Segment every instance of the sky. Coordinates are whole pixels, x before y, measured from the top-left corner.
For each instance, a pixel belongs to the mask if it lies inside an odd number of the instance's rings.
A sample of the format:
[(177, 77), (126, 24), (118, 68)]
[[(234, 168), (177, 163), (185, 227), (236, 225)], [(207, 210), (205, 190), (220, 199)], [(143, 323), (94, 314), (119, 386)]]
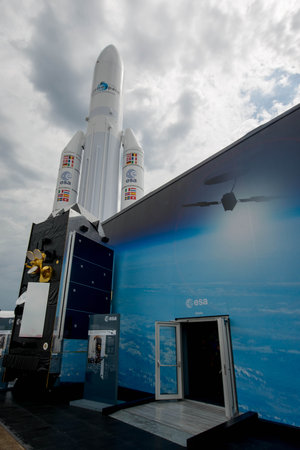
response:
[(145, 154), (145, 194), (149, 193), (202, 161), (260, 125), (270, 120), (300, 102), (300, 5), (298, 0), (188, 0), (9, 0), (0, 0), (1, 9), (0, 24), (0, 175), (1, 179), (0, 202), (1, 207), (0, 236), (0, 309), (13, 309), (17, 298), (32, 223), (43, 222), (51, 213), (61, 152), (78, 129), (85, 132), (94, 66), (99, 53), (109, 44), (117, 46), (124, 63), (124, 128), (132, 128), (143, 147)]

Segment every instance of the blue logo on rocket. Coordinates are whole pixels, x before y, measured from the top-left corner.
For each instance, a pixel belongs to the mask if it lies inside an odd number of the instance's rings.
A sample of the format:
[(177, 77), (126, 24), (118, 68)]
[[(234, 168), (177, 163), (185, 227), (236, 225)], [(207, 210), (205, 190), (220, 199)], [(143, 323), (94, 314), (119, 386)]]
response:
[(136, 175), (137, 177), (137, 173), (135, 169), (129, 169), (126, 173), (126, 183), (135, 183), (137, 182)]
[(137, 177), (136, 176), (136, 170), (134, 169), (129, 169), (126, 173), (126, 177), (131, 178)]
[(71, 181), (70, 181), (72, 177), (72, 173), (68, 171), (64, 171), (63, 173), (62, 171), (61, 178), (60, 185), (71, 185)]
[(103, 81), (99, 82), (101, 83), (98, 83), (97, 87), (94, 89), (93, 94), (101, 92), (106, 92), (114, 95), (117, 94), (115, 93), (120, 94), (120, 93), (114, 86), (107, 83)]
[(66, 171), (62, 173), (61, 176), (62, 180), (67, 181), (71, 179), (72, 178), (72, 174), (70, 172)]
[(103, 81), (101, 81), (98, 85), (96, 89), (98, 91), (104, 91), (108, 89), (108, 84)]

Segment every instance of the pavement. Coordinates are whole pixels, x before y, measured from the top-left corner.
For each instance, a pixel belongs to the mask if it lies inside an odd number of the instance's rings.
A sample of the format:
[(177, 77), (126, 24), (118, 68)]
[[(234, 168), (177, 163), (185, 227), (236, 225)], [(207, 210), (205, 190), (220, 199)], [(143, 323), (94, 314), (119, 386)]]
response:
[(11, 450), (23, 450), (26, 448), (21, 445), (13, 434), (13, 433), (8, 430), (7, 428), (2, 425), (0, 425), (0, 449)]
[(183, 448), (169, 441), (107, 416), (103, 416), (101, 412), (70, 406), (69, 401), (58, 396), (42, 398), (15, 398), (11, 391), (6, 392), (0, 392), (0, 423), (3, 434), (3, 444), (0, 440), (0, 450), (16, 449), (35, 450), (97, 450), (101, 449), (110, 450), (163, 450), (178, 450)]
[[(184, 447), (108, 416), (103, 416), (100, 411), (94, 411), (74, 406), (69, 402), (70, 398), (64, 397), (64, 392), (50, 393), (45, 396), (38, 396), (34, 398), (26, 392), (23, 397), (15, 397), (11, 391), (1, 391), (0, 396), (0, 450), (96, 450), (179, 450)], [(224, 436), (216, 445), (209, 441), (209, 445), (201, 448), (228, 450), (293, 450), (300, 449), (300, 428), (284, 429), (273, 423), (262, 423), (259, 428), (250, 426), (241, 433), (234, 430), (228, 437)], [(191, 448), (200, 448), (197, 441)]]

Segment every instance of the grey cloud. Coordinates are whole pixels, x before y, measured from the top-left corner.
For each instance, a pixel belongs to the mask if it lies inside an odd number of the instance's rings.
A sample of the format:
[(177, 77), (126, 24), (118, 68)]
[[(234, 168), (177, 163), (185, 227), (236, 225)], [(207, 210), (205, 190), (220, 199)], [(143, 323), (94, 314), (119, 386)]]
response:
[(186, 137), (191, 128), (189, 123), (186, 119), (182, 121), (178, 121), (175, 123), (168, 126), (165, 133), (165, 137), (166, 141), (171, 142), (177, 141), (181, 138), (182, 139)]
[(155, 118), (149, 111), (141, 112), (140, 110), (136, 109), (127, 112), (124, 118), (124, 128), (132, 128), (135, 134), (140, 133), (142, 134), (142, 140), (140, 143), (144, 149), (145, 155), (145, 169), (148, 170), (159, 167), (162, 163), (159, 143), (158, 136), (158, 130)]
[(142, 141), (141, 143), (145, 151), (145, 163), (147, 170), (151, 167), (156, 167), (156, 159), (155, 155), (158, 150), (158, 135), (160, 131), (159, 122), (160, 116), (157, 111), (153, 106), (145, 105), (147, 99), (151, 103), (151, 98), (154, 94), (155, 89), (153, 87), (147, 89), (143, 87), (139, 87), (128, 93), (124, 103), (125, 108), (124, 113), (124, 129), (128, 128), (132, 128), (136, 134), (138, 133), (142, 135)]
[(34, 23), (34, 32), (30, 43), (26, 51), (31, 63), (31, 70), (30, 79), (36, 89), (46, 94), (50, 108), (50, 120), (55, 123), (67, 127), (71, 130), (75, 128), (80, 128), (84, 122), (84, 118), (87, 114), (88, 96), (82, 94), (81, 88), (84, 83), (84, 78), (85, 74), (82, 73), (82, 67), (76, 68), (72, 63), (71, 52), (69, 47), (70, 43), (65, 35), (63, 24), (59, 22), (51, 7), (47, 5), (42, 12), (36, 19)]
[(42, 178), (38, 173), (22, 162), (15, 149), (15, 145), (12, 140), (9, 140), (0, 135), (1, 160), (1, 164), (3, 172), (1, 176), (1, 187), (2, 191), (12, 189), (21, 188), (29, 185), (32, 179), (36, 181)]
[[(178, 145), (182, 145), (183, 140), (186, 140), (191, 130), (193, 130), (195, 125), (195, 116), (201, 100), (198, 94), (191, 89), (187, 88), (181, 92), (178, 98), (175, 102), (169, 104), (169, 109), (163, 118), (156, 110), (142, 106), (143, 99), (146, 94), (150, 96), (154, 94), (139, 88), (135, 93), (137, 97), (135, 99), (135, 107), (127, 111), (124, 118), (125, 129), (127, 127), (134, 128), (135, 132), (142, 132), (143, 139), (142, 143), (145, 153), (145, 166), (148, 171), (154, 169), (163, 168), (165, 163), (169, 165), (172, 163), (172, 153), (171, 148)], [(176, 118), (175, 122), (169, 123), (169, 118), (172, 112)], [(169, 158), (162, 158), (162, 148), (165, 153), (169, 155)]]
[(188, 116), (189, 118), (194, 114), (196, 110), (199, 105), (199, 101), (200, 99), (198, 93), (192, 90), (186, 89), (181, 95), (178, 101), (178, 107), (180, 112), (180, 116), (184, 119)]
[(291, 23), (291, 27), (294, 32), (298, 33), (300, 26), (300, 8), (299, 10), (293, 17)]
[[(162, 3), (150, 4), (133, 1), (127, 3), (127, 7), (123, 14), (126, 16), (125, 23), (127, 24), (126, 33), (126, 39), (124, 43), (124, 55), (127, 60), (131, 60), (131, 63), (143, 69), (162, 74), (174, 66), (176, 62), (176, 50), (180, 45), (182, 37), (178, 30), (180, 26), (177, 15), (175, 16), (168, 11), (169, 6)], [(132, 54), (132, 48), (136, 51)]]
[(229, 8), (225, 13), (222, 9), (222, 5), (206, 4), (194, 2), (194, 11), (190, 16), (187, 28), (185, 47), (186, 51), (182, 53), (180, 60), (181, 70), (200, 71), (212, 65), (218, 66), (223, 71), (230, 72), (232, 69), (232, 62), (234, 58), (236, 36), (240, 31), (242, 24), (242, 19), (238, 12), (233, 8)]
[[(253, 47), (257, 45), (261, 44), (273, 51), (277, 58), (284, 56), (293, 54), (298, 55), (299, 39), (295, 33), (300, 28), (297, 25), (300, 19), (300, 8), (295, 15), (295, 10), (289, 10), (279, 15), (269, 13), (272, 6), (266, 2), (260, 0), (256, 0), (248, 9), (248, 13), (249, 23), (257, 24), (253, 27), (251, 35), (249, 33), (249, 42)], [(276, 9), (276, 2), (274, 2), (273, 8)]]
[(164, 134), (164, 138), (168, 143), (173, 142), (185, 138), (194, 127), (194, 117), (200, 102), (199, 101), (200, 99), (198, 94), (190, 89), (186, 89), (186, 90), (182, 92), (177, 101), (174, 105), (175, 110), (177, 113), (177, 119), (175, 123), (173, 123), (166, 127)]

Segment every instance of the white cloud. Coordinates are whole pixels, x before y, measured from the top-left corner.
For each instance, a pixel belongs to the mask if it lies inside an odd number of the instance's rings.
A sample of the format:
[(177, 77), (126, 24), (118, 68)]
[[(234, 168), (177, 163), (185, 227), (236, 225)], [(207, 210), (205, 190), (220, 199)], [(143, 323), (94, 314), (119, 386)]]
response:
[(124, 61), (125, 81), (124, 125), (133, 129), (144, 145), (146, 166), (146, 192), (153, 190), (222, 148), (252, 129), (299, 102), (300, 62), (298, 56), (300, 40), (300, 6), (297, 0), (247, 0), (240, 2), (209, 0), (205, 2), (176, 0), (126, 1), (109, 0), (97, 1), (63, 0), (58, 3), (53, 0), (12, 0), (2, 4), (0, 22), (1, 89), (0, 93), (1, 197), (3, 242), (0, 255), (5, 259), (11, 242), (16, 250), (9, 264), (11, 276), (3, 266), (0, 275), (3, 288), (0, 300), (1, 308), (12, 307), (18, 293), (19, 277), (31, 223), (44, 220), (51, 212), (57, 171), (61, 151), (78, 129), (85, 129), (84, 119), (87, 114), (93, 68), (98, 55), (105, 46), (112, 43), (117, 46)]
[(258, 382), (263, 385), (267, 383), (264, 379), (264, 374), (260, 371), (245, 367), (239, 366), (235, 366), (235, 371), (237, 378), (245, 379), (250, 380), (253, 382)]

